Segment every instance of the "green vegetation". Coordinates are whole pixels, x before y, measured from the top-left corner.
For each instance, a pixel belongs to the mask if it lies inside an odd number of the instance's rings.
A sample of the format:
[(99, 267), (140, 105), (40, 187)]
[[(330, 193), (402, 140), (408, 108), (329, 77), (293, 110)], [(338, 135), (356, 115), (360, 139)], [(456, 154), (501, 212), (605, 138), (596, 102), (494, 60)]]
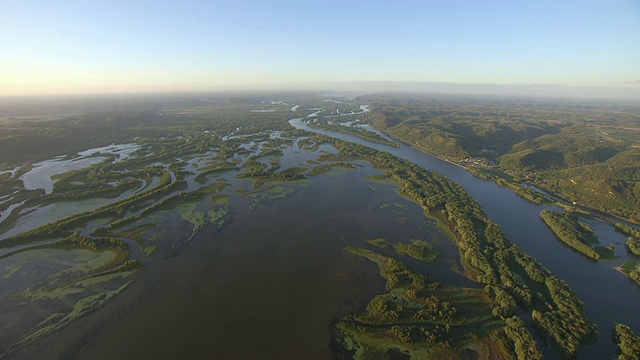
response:
[(316, 166), (310, 171), (306, 174), (309, 176), (316, 176), (330, 171), (334, 168), (336, 167), (348, 169), (353, 169), (357, 168), (353, 164), (345, 162), (339, 162), (335, 163), (329, 163), (323, 164)]
[(543, 121), (537, 122), (532, 118), (537, 117), (544, 118), (531, 109), (524, 109), (504, 102), (500, 104), (493, 104), (487, 101), (486, 105), (473, 100), (468, 103), (458, 101), (449, 101), (445, 98), (407, 97), (398, 98), (369, 96), (364, 99), (372, 103), (370, 117), (372, 124), (404, 142), (409, 143), (427, 152), (449, 159), (461, 161), (465, 159), (485, 163), (508, 150), (512, 145), (529, 138), (559, 132), (559, 126)]
[[(31, 303), (40, 303), (50, 306), (54, 304), (66, 304), (61, 311), (52, 314), (29, 330), (29, 333), (10, 346), (4, 348), (5, 352), (0, 355), (5, 356), (22, 347), (33, 342), (46, 335), (67, 325), (71, 322), (92, 311), (99, 309), (129, 286), (131, 280), (123, 283), (123, 279), (142, 269), (143, 265), (135, 260), (127, 260), (130, 254), (128, 246), (121, 240), (110, 238), (91, 238), (75, 233), (68, 237), (49, 244), (25, 248), (3, 255), (0, 260), (9, 259), (17, 262), (3, 279), (20, 276), (19, 286), (4, 287), (4, 291), (14, 292), (12, 297), (25, 300)], [(53, 271), (40, 281), (33, 283), (24, 283), (30, 276), (28, 271), (16, 272), (43, 261), (51, 265)]]
[(253, 188), (258, 189), (268, 182), (273, 182), (296, 181), (301, 180), (305, 178), (303, 174), (307, 169), (302, 167), (289, 169), (280, 172), (276, 172), (277, 168), (272, 168), (265, 171), (266, 165), (251, 158), (242, 166), (248, 170), (236, 176), (239, 178), (248, 178), (256, 180), (253, 185)]
[(640, 231), (630, 226), (622, 224), (615, 222), (614, 226), (616, 230), (625, 234), (629, 236), (628, 241), (627, 239), (626, 245), (629, 251), (635, 255), (640, 257)]
[(365, 241), (370, 244), (380, 248), (384, 248), (387, 247), (387, 244), (385, 239), (381, 238), (378, 238), (374, 239), (370, 239)]
[(32, 204), (37, 202), (45, 194), (44, 190), (40, 189), (34, 191), (28, 190), (11, 189), (17, 193), (15, 196), (11, 197), (9, 201), (4, 202), (0, 207), (1, 211), (7, 210), (10, 206), (14, 206), (13, 210), (0, 223), (0, 234), (1, 234), (12, 228), (20, 217), (27, 211)]
[(517, 182), (511, 180), (510, 177), (490, 169), (472, 166), (467, 168), (473, 175), (486, 180), (491, 180), (503, 187), (507, 187), (511, 189), (520, 196), (536, 204), (553, 203), (557, 201), (531, 188)]
[(160, 184), (146, 192), (134, 195), (126, 199), (104, 206), (93, 211), (79, 214), (48, 224), (27, 232), (0, 241), (0, 247), (4, 247), (13, 246), (20, 243), (35, 241), (50, 237), (67, 236), (74, 229), (85, 224), (91, 220), (106, 217), (114, 217), (124, 215), (126, 209), (131, 209), (139, 206), (144, 201), (156, 198), (184, 186), (184, 181), (172, 181), (170, 172), (164, 169)]
[(618, 267), (616, 269), (630, 277), (633, 280), (637, 283), (640, 284), (640, 264), (638, 263), (634, 260), (627, 260), (622, 264)]
[(631, 237), (627, 240), (626, 245), (631, 252), (636, 256), (640, 256), (640, 239), (636, 238), (631, 238)]
[(636, 238), (640, 238), (640, 230), (638, 230), (630, 226), (622, 224), (616, 222), (614, 225), (615, 229), (623, 233), (633, 237)]
[(513, 351), (518, 359), (525, 360), (531, 359), (532, 360), (540, 360), (543, 358), (542, 354), (537, 348), (535, 339), (532, 336), (526, 329), (523, 321), (515, 316), (505, 319), (506, 324), (504, 331), (509, 340), (513, 341)]
[[(637, 256), (640, 256), (640, 232), (634, 228), (630, 226), (618, 223), (614, 223), (615, 229), (630, 236), (626, 243), (627, 247), (631, 253)], [(617, 269), (624, 274), (630, 277), (634, 281), (640, 285), (640, 264), (638, 264), (636, 260), (628, 260), (621, 264)]]
[[(69, 324), (93, 310), (101, 307), (128, 287), (132, 280), (124, 279), (143, 268), (142, 261), (159, 249), (172, 256), (189, 240), (210, 222), (221, 228), (229, 218), (229, 194), (224, 194), (231, 174), (236, 175), (246, 157), (263, 155), (241, 146), (250, 142), (259, 143), (274, 156), (282, 155), (279, 149), (293, 145), (296, 133), (287, 122), (291, 114), (287, 108), (280, 112), (255, 114), (249, 111), (255, 106), (238, 99), (215, 104), (211, 107), (142, 112), (114, 111), (65, 116), (49, 121), (8, 121), (0, 125), (0, 169), (15, 171), (0, 174), (0, 211), (12, 208), (0, 223), (0, 235), (20, 225), (28, 230), (0, 240), (0, 247), (7, 249), (0, 258), (7, 265), (0, 268), (4, 280), (3, 299), (24, 299), (24, 307), (44, 316), (43, 321), (16, 326), (20, 330), (10, 339), (3, 333), (1, 340), (9, 353)], [(54, 175), (53, 193), (47, 194), (42, 190), (26, 190), (20, 177), (32, 169), (36, 163), (62, 154), (67, 161), (79, 158), (78, 152), (112, 144), (128, 144), (130, 157), (99, 153), (92, 156), (101, 158), (97, 164)], [(184, 238), (171, 236), (164, 222), (172, 222), (181, 211), (183, 219), (192, 226), (191, 234)], [(33, 229), (22, 218), (37, 209), (54, 205), (63, 212), (51, 211), (38, 218), (48, 222)], [(304, 169), (288, 169), (267, 178), (276, 180), (302, 178)], [(131, 252), (125, 242), (130, 239), (138, 243), (143, 253), (135, 252), (139, 259), (129, 259)], [(73, 213), (78, 204), (84, 204), (84, 210)], [(271, 137), (272, 131), (280, 131), (277, 137)], [(38, 274), (47, 275), (44, 283)], [(85, 204), (96, 204), (92, 209)]]
[[(546, 340), (550, 342), (554, 350), (561, 356), (572, 356), (583, 345), (594, 341), (598, 328), (584, 317), (582, 303), (563, 281), (559, 280), (518, 247), (507, 240), (497, 225), (489, 220), (475, 201), (463, 189), (446, 178), (416, 165), (383, 152), (333, 139), (334, 146), (340, 151), (337, 157), (366, 159), (381, 169), (401, 186), (398, 192), (419, 204), (428, 215), (440, 221), (450, 232), (460, 251), (461, 260), (467, 276), (486, 287), (487, 294), (495, 304), (492, 311), (493, 315), (503, 319), (513, 316), (517, 304), (531, 312), (534, 325)], [(390, 288), (402, 283), (402, 276), (396, 280), (392, 275), (388, 283)], [(512, 339), (520, 339), (512, 332)], [(326, 137), (318, 136), (322, 140), (329, 141)], [(381, 268), (381, 273), (387, 271)]]
[(39, 329), (25, 337), (6, 350), (2, 355), (7, 355), (20, 348), (35, 341), (44, 336), (67, 325), (73, 321), (83, 316), (88, 313), (101, 308), (115, 296), (122, 292), (130, 285), (130, 281), (113, 290), (109, 290), (82, 298), (74, 303), (72, 309), (66, 313), (55, 313), (37, 325)]
[[(314, 128), (331, 131), (343, 133), (364, 139), (371, 142), (387, 145), (395, 147), (400, 147), (397, 143), (389, 140), (382, 136), (376, 133), (359, 126), (358, 116), (348, 115), (341, 116), (321, 116), (311, 121), (307, 122), (307, 125)], [(358, 115), (366, 119), (362, 122), (366, 124), (368, 121), (366, 114)]]
[(269, 188), (255, 193), (248, 194), (253, 200), (249, 207), (251, 210), (255, 210), (258, 206), (262, 204), (271, 202), (280, 199), (288, 197), (294, 194), (296, 190), (291, 188), (286, 188), (282, 186), (273, 186)]
[(224, 227), (225, 222), (225, 218), (228, 214), (229, 211), (227, 206), (222, 208), (215, 209), (208, 211), (209, 221), (214, 224), (215, 224), (220, 228)]
[[(151, 256), (156, 250), (172, 256), (199, 234), (222, 228), (237, 213), (233, 207), (248, 203), (250, 211), (293, 195), (299, 188), (311, 184), (310, 178), (333, 170), (357, 169), (356, 160), (367, 161), (385, 173), (368, 179), (396, 186), (399, 193), (417, 204), (458, 247), (464, 276), (476, 282), (468, 287), (455, 287), (430, 279), (418, 269), (438, 265), (415, 262), (407, 257), (429, 262), (439, 257), (438, 247), (422, 240), (392, 243), (380, 238), (365, 241), (377, 251), (353, 247), (347, 251), (376, 263), (388, 289), (374, 297), (361, 312), (343, 318), (334, 325), (334, 337), (340, 348), (361, 359), (407, 354), (416, 358), (542, 358), (532, 334), (534, 327), (559, 356), (570, 357), (595, 338), (598, 329), (584, 317), (582, 303), (566, 285), (510, 241), (462, 188), (440, 175), (380, 151), (293, 129), (287, 122), (293, 112), (281, 104), (256, 105), (255, 99), (234, 98), (196, 107), (144, 112), (79, 114), (46, 123), (16, 122), (0, 125), (0, 167), (17, 170), (15, 174), (0, 174), (0, 210), (14, 208), (0, 224), (0, 234), (11, 229), (29, 212), (50, 204), (67, 204), (72, 208), (76, 201), (94, 202), (95, 209), (51, 220), (43, 226), (0, 240), (0, 248), (5, 248), (3, 278), (18, 287), (2, 289), (13, 299), (21, 299), (45, 315), (40, 323), (26, 324), (29, 333), (11, 344), (10, 352), (58, 329), (102, 306), (130, 286), (132, 275), (144, 268), (143, 263), (162, 260)], [(410, 101), (390, 104), (375, 99), (372, 113), (331, 117), (322, 112), (313, 126), (338, 131), (388, 145), (398, 146), (363, 126), (367, 122), (418, 148), (475, 167), (473, 172), (509, 187), (528, 199), (540, 203), (553, 200), (521, 184), (524, 180), (551, 192), (543, 183), (553, 171), (584, 171), (581, 167), (613, 164), (615, 175), (623, 168), (612, 163), (615, 159), (629, 165), (617, 189), (625, 190), (634, 178), (633, 157), (624, 143), (605, 142), (586, 152), (586, 141), (562, 147), (573, 135), (566, 130), (574, 126), (548, 119), (555, 112), (538, 109), (527, 111), (508, 105), (493, 108)], [(26, 190), (18, 177), (33, 168), (33, 162), (64, 154), (71, 160), (79, 150), (111, 144), (133, 143), (137, 146), (132, 156), (121, 159), (112, 154), (98, 154), (106, 159), (98, 164), (56, 175), (53, 193)], [(299, 136), (297, 148), (318, 152), (317, 158), (290, 165), (281, 157)], [(28, 277), (31, 258), (52, 265), (46, 281)], [(356, 105), (327, 103), (326, 110), (332, 114), (358, 112)], [(380, 205), (404, 213), (409, 208), (406, 201)], [(640, 273), (634, 263), (622, 266), (632, 278)], [(138, 259), (130, 259), (129, 238), (143, 250), (133, 252)], [(331, 144), (338, 152), (320, 152), (321, 144)], [(625, 204), (614, 206), (633, 215)], [(42, 141), (30, 147), (24, 143)], [(532, 323), (522, 321), (531, 315)], [(521, 144), (533, 138), (541, 140)]]
[(148, 248), (145, 243), (143, 235), (148, 231), (156, 227), (156, 225), (152, 223), (146, 223), (124, 230), (120, 231), (116, 231), (111, 228), (108, 229), (103, 227), (98, 228), (93, 231), (92, 236), (116, 237), (123, 238), (127, 238), (131, 239), (135, 241), (139, 244), (141, 250), (144, 250)]
[[(384, 354), (394, 350), (408, 355), (413, 358), (464, 357), (469, 348), (480, 358), (488, 357), (491, 349), (503, 343), (498, 334), (504, 322), (494, 318), (484, 309), (492, 303), (483, 292), (476, 289), (446, 287), (413, 271), (400, 261), (369, 250), (356, 248), (346, 248), (349, 252), (366, 258), (376, 263), (380, 270), (380, 275), (386, 279), (388, 292), (379, 295), (369, 302), (364, 313), (346, 317), (336, 324), (338, 345), (352, 353), (355, 359), (366, 359)], [(535, 354), (537, 350), (536, 342), (529, 338), (528, 348)]]
[(94, 253), (108, 253), (113, 254), (106, 257), (100, 257), (103, 259), (110, 259), (96, 267), (89, 267), (93, 271), (99, 271), (103, 269), (112, 267), (128, 259), (130, 252), (129, 248), (123, 241), (113, 238), (99, 237), (101, 238), (93, 238), (82, 236), (78, 233), (74, 233), (65, 239), (58, 240), (48, 244), (23, 248), (0, 256), (0, 260), (14, 256), (21, 253), (29, 253), (37, 250), (54, 249), (70, 251), (79, 249), (88, 250)]
[(598, 261), (602, 257), (613, 257), (612, 249), (600, 247), (596, 248), (600, 251), (593, 250), (592, 246), (598, 244), (598, 240), (591, 228), (580, 222), (577, 215), (564, 212), (556, 212), (548, 210), (543, 210), (540, 215), (545, 222), (556, 235), (563, 242), (587, 256)]
[(372, 104), (369, 120), (375, 127), (402, 141), (428, 153), (475, 169), (473, 173), (496, 181), (500, 179), (522, 196), (536, 202), (547, 200), (518, 186), (524, 181), (572, 203), (640, 224), (640, 129), (638, 122), (637, 108), (619, 104), (593, 102), (588, 106), (570, 101), (531, 101), (519, 99), (465, 99), (441, 97), (418, 97), (369, 96), (362, 99)]
[(615, 327), (614, 332), (614, 338), (617, 342), (619, 354), (617, 360), (635, 360), (640, 359), (640, 337), (637, 336), (630, 327), (622, 323), (618, 323)]
[(424, 241), (420, 240), (411, 240), (411, 243), (407, 244), (403, 243), (397, 243), (393, 245), (396, 252), (400, 255), (407, 255), (419, 260), (431, 261), (435, 260), (438, 255), (438, 250), (432, 245)]

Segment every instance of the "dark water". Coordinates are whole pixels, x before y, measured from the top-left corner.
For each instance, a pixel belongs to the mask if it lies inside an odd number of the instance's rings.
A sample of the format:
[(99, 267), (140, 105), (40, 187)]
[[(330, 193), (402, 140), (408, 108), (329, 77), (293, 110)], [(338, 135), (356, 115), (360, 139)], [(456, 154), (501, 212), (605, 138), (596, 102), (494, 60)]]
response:
[[(450, 262), (458, 258), (457, 248), (425, 218), (420, 207), (396, 194), (396, 186), (365, 180), (366, 176), (382, 174), (366, 163), (356, 170), (340, 170), (345, 174), (338, 176), (333, 171), (313, 178), (313, 187), (291, 182), (280, 186), (296, 189), (291, 197), (263, 203), (253, 211), (249, 210), (250, 197), (234, 194), (230, 200), (232, 221), (218, 232), (212, 225), (203, 229), (178, 256), (165, 259), (154, 256), (146, 264), (146, 271), (136, 278), (133, 285), (103, 308), (26, 348), (16, 354), (21, 358), (51, 357), (103, 359), (182, 359), (205, 358), (234, 359), (319, 359), (332, 357), (330, 342), (332, 322), (364, 308), (375, 295), (384, 291), (384, 283), (375, 264), (345, 251), (346, 246), (372, 247), (363, 240), (380, 237), (393, 241), (407, 242), (411, 239), (424, 239), (441, 244), (441, 257), (426, 273), (453, 284), (474, 285), (450, 269)], [(166, 236), (189, 233), (188, 226), (166, 224)], [(229, 179), (233, 182), (249, 182), (245, 180)]]
[[(163, 258), (162, 247), (149, 259), (138, 250), (131, 253), (143, 259), (146, 271), (136, 275), (133, 284), (99, 311), (95, 311), (14, 354), (15, 358), (166, 359), (218, 358), (223, 359), (251, 359), (274, 358), (314, 359), (331, 358), (331, 323), (363, 308), (371, 298), (385, 289), (375, 264), (344, 251), (347, 246), (368, 247), (364, 239), (383, 237), (392, 241), (427, 240), (439, 243), (441, 254), (435, 264), (413, 263), (432, 278), (457, 286), (475, 286), (472, 282), (451, 270), (449, 263), (458, 261), (458, 250), (424, 216), (419, 206), (399, 196), (393, 186), (366, 180), (367, 176), (381, 173), (362, 162), (357, 170), (342, 170), (342, 177), (333, 172), (314, 177), (312, 187), (296, 182), (281, 185), (296, 190), (290, 197), (261, 203), (254, 212), (248, 209), (253, 199), (234, 193), (237, 188), (251, 190), (251, 181), (233, 178), (234, 173), (224, 174), (230, 183), (230, 221), (219, 231), (211, 224), (206, 225), (176, 257)], [(530, 203), (509, 190), (473, 176), (463, 169), (405, 146), (397, 148), (371, 143), (354, 137), (305, 128), (389, 152), (442, 174), (461, 185), (475, 197), (490, 218), (500, 225), (509, 238), (542, 263), (560, 278), (566, 280), (585, 303), (587, 317), (599, 325), (601, 335), (598, 343), (581, 351), (578, 358), (611, 359), (615, 357), (615, 346), (610, 339), (614, 322), (624, 322), (640, 330), (640, 287), (612, 268), (625, 260), (624, 236), (613, 231), (610, 225), (589, 219), (604, 245), (614, 243), (621, 258), (614, 261), (593, 262), (563, 245), (538, 217), (544, 207)], [(162, 223), (161, 235), (166, 239), (183, 238), (191, 232), (191, 226), (173, 211), (164, 215), (158, 214), (156, 220)], [(318, 156), (294, 146), (283, 150), (283, 170)], [(198, 207), (203, 210), (210, 205), (206, 198)]]
[(559, 278), (565, 280), (584, 302), (587, 318), (599, 325), (600, 335), (597, 343), (578, 352), (578, 358), (601, 359), (612, 359), (616, 357), (616, 349), (611, 337), (615, 323), (624, 322), (633, 328), (636, 332), (640, 332), (640, 286), (613, 268), (629, 258), (624, 249), (625, 236), (614, 231), (612, 226), (596, 221), (590, 221), (604, 246), (613, 243), (617, 245), (616, 255), (620, 255), (619, 259), (597, 262), (587, 259), (558, 240), (539, 217), (540, 211), (551, 207), (532, 203), (518, 196), (510, 189), (500, 187), (493, 182), (475, 177), (465, 169), (421, 152), (408, 146), (402, 145), (398, 148), (373, 143), (351, 136), (307, 127), (298, 119), (294, 119), (289, 122), (295, 127), (302, 128), (388, 152), (442, 174), (465, 188), (478, 202), (489, 217), (500, 226), (510, 240), (539, 261)]

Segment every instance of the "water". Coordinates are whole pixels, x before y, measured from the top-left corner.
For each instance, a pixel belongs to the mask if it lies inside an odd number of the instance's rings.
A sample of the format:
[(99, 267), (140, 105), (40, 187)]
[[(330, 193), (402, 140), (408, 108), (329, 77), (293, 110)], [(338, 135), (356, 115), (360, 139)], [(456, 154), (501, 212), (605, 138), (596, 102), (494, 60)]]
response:
[[(457, 248), (429, 223), (419, 206), (399, 196), (394, 187), (365, 180), (366, 176), (381, 174), (365, 162), (357, 170), (334, 171), (310, 178), (314, 186), (308, 186), (309, 181), (281, 184), (296, 191), (289, 198), (261, 203), (254, 212), (248, 209), (254, 198), (236, 193), (236, 188), (254, 192), (251, 180), (234, 178), (235, 171), (216, 176), (225, 177), (231, 185), (223, 191), (230, 196), (230, 221), (219, 231), (214, 224), (207, 224), (176, 257), (164, 258), (169, 245), (190, 235), (192, 226), (173, 210), (157, 212), (140, 221), (158, 224), (148, 235), (160, 247), (149, 259), (131, 242), (133, 258), (144, 261), (146, 271), (136, 275), (134, 284), (101, 310), (90, 314), (19, 352), (17, 358), (69, 357), (86, 358), (331, 358), (331, 324), (342, 317), (360, 311), (374, 295), (385, 290), (375, 264), (344, 252), (346, 246), (365, 246), (364, 239), (383, 236), (393, 241), (407, 241), (412, 238), (441, 239), (441, 256), (436, 263), (420, 265), (427, 276), (457, 286), (475, 286), (472, 282), (451, 270), (449, 261), (459, 261)], [(491, 182), (476, 178), (462, 168), (402, 145), (398, 148), (373, 143), (347, 135), (309, 128), (298, 118), (289, 122), (296, 127), (339, 138), (389, 152), (447, 176), (467, 189), (477, 200), (490, 218), (500, 225), (509, 238), (542, 263), (560, 278), (566, 280), (585, 303), (587, 317), (600, 326), (600, 342), (579, 352), (579, 358), (615, 358), (615, 348), (610, 339), (614, 322), (623, 322), (640, 329), (640, 319), (631, 315), (640, 313), (640, 287), (612, 268), (627, 257), (622, 244), (626, 238), (604, 223), (588, 219), (604, 245), (613, 244), (621, 258), (614, 261), (592, 262), (561, 243), (539, 218), (540, 210), (551, 207), (536, 205)], [(334, 147), (324, 144), (315, 152), (300, 150), (295, 144), (282, 149), (282, 169), (305, 164), (325, 152), (335, 152)], [(400, 214), (381, 209), (381, 205), (401, 202)], [(195, 208), (205, 212), (213, 206), (206, 196)], [(204, 154), (186, 162), (201, 166)], [(199, 186), (190, 181), (190, 191)], [(15, 316), (20, 316), (20, 310), (12, 308)], [(255, 142), (249, 142), (242, 147), (249, 148)]]
[(52, 193), (55, 181), (51, 179), (54, 175), (58, 175), (70, 171), (83, 169), (92, 165), (100, 163), (107, 159), (107, 157), (93, 156), (100, 153), (111, 154), (117, 156), (113, 163), (121, 161), (133, 155), (134, 152), (141, 148), (136, 144), (125, 144), (117, 145), (113, 144), (108, 146), (90, 149), (80, 152), (76, 158), (66, 160), (58, 158), (34, 164), (33, 169), (21, 176), (25, 188), (29, 190), (44, 189), (47, 194)]
[(1, 223), (6, 220), (6, 219), (11, 213), (14, 209), (18, 207), (23, 205), (26, 201), (25, 199), (24, 201), (13, 204), (7, 207), (5, 210), (1, 211), (0, 212), (0, 223)]
[(405, 159), (446, 176), (466, 189), (479, 203), (489, 218), (500, 225), (507, 237), (540, 262), (559, 278), (566, 281), (585, 304), (585, 315), (599, 326), (600, 334), (597, 344), (585, 348), (578, 353), (578, 358), (609, 359), (616, 358), (616, 349), (611, 337), (615, 323), (623, 322), (640, 332), (640, 317), (631, 314), (640, 314), (640, 286), (613, 268), (630, 258), (622, 246), (627, 237), (614, 231), (612, 226), (598, 221), (594, 228), (603, 245), (618, 244), (616, 254), (621, 256), (615, 260), (595, 262), (584, 257), (558, 240), (555, 236), (539, 217), (540, 210), (552, 208), (546, 205), (537, 205), (522, 198), (509, 189), (500, 187), (493, 182), (475, 177), (464, 168), (431, 156), (405, 145), (401, 145), (397, 148), (371, 142), (352, 136), (309, 127), (299, 118), (290, 120), (290, 124), (296, 128), (326, 135), (384, 151)]
[[(252, 180), (236, 179), (228, 175), (232, 221), (218, 232), (211, 225), (203, 229), (178, 256), (162, 260), (162, 241), (173, 241), (191, 230), (171, 211), (158, 213), (155, 220), (162, 225), (161, 247), (151, 259), (145, 260), (145, 270), (127, 290), (102, 309), (20, 351), (18, 358), (36, 358), (56, 354), (64, 358), (72, 357), (98, 359), (121, 358), (297, 358), (328, 359), (332, 357), (330, 344), (332, 323), (346, 315), (361, 311), (375, 295), (384, 291), (384, 283), (374, 263), (344, 251), (347, 246), (366, 246), (365, 239), (380, 237), (405, 242), (415, 238), (440, 241), (442, 251), (437, 263), (424, 265), (431, 276), (453, 284), (475, 286), (469, 280), (451, 270), (449, 261), (458, 261), (458, 249), (424, 216), (420, 207), (396, 193), (397, 186), (364, 180), (368, 176), (382, 174), (368, 163), (360, 162), (358, 169), (335, 171), (312, 177), (313, 186), (304, 185), (310, 180), (280, 184), (296, 192), (286, 199), (264, 202), (253, 211), (248, 209), (253, 197), (233, 193), (236, 188), (251, 188)], [(309, 154), (289, 150), (284, 150), (292, 163), (304, 162)], [(195, 208), (202, 209), (212, 206), (206, 197)], [(380, 207), (395, 202), (402, 206)]]

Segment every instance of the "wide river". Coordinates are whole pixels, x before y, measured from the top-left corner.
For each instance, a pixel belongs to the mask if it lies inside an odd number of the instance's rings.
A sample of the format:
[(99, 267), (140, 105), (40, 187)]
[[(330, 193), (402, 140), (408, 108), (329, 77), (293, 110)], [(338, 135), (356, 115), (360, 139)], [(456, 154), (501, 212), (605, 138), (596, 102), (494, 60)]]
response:
[(599, 325), (600, 335), (597, 343), (582, 349), (578, 354), (578, 358), (593, 359), (612, 359), (616, 357), (616, 347), (612, 340), (612, 333), (616, 322), (626, 323), (636, 331), (640, 331), (640, 286), (623, 274), (613, 269), (629, 258), (624, 245), (627, 237), (614, 231), (612, 226), (592, 219), (588, 222), (593, 226), (603, 245), (615, 244), (617, 259), (606, 261), (592, 261), (560, 242), (539, 217), (540, 211), (554, 207), (543, 205), (536, 205), (515, 194), (511, 189), (501, 187), (490, 181), (475, 177), (465, 169), (424, 153), (411, 147), (401, 144), (398, 148), (371, 142), (345, 134), (311, 128), (302, 120), (306, 118), (296, 118), (289, 121), (291, 125), (299, 129), (326, 135), (359, 144), (390, 153), (448, 177), (466, 189), (478, 202), (489, 217), (500, 226), (509, 239), (539, 261), (559, 278), (565, 280), (585, 303), (585, 313), (588, 319)]

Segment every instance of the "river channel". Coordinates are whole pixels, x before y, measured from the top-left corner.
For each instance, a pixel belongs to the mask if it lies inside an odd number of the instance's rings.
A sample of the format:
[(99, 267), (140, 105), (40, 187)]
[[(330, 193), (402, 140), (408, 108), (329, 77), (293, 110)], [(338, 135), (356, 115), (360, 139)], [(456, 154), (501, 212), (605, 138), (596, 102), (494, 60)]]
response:
[[(631, 257), (626, 252), (624, 244), (627, 239), (624, 235), (614, 231), (612, 226), (595, 219), (589, 220), (604, 247), (610, 244), (616, 245), (615, 259), (611, 260), (592, 261), (560, 242), (539, 217), (540, 212), (545, 209), (554, 209), (553, 206), (534, 204), (517, 195), (510, 189), (501, 187), (491, 181), (478, 178), (461, 167), (429, 155), (404, 144), (395, 147), (374, 143), (354, 136), (313, 128), (304, 123), (307, 118), (296, 118), (289, 121), (291, 125), (299, 129), (322, 134), (390, 153), (443, 175), (460, 185), (472, 195), (490, 218), (500, 226), (509, 239), (540, 262), (559, 278), (567, 282), (585, 304), (586, 317), (598, 325), (600, 333), (597, 343), (582, 349), (578, 354), (578, 358), (593, 359), (612, 359), (616, 357), (616, 347), (612, 340), (612, 332), (616, 323), (623, 322), (630, 326), (636, 331), (640, 330), (640, 287), (625, 275), (613, 269)], [(362, 108), (365, 113), (367, 108)]]

